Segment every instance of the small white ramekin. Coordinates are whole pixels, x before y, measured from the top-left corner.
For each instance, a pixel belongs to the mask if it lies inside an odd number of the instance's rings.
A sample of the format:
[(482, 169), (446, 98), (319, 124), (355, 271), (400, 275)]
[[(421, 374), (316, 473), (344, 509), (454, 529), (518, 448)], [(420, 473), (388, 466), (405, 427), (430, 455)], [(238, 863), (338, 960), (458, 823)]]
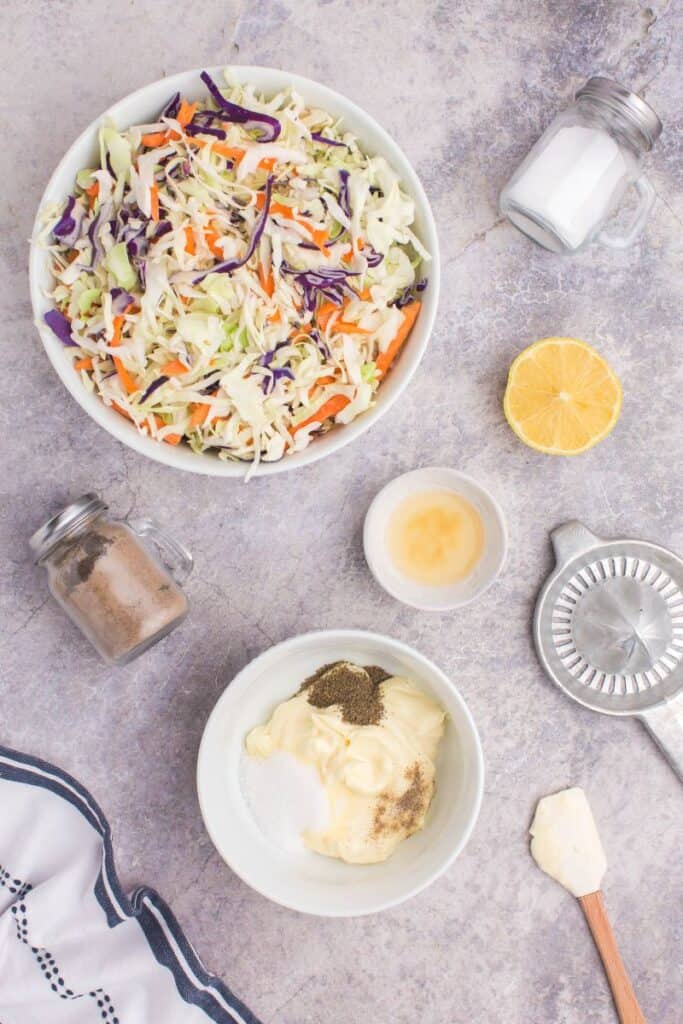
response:
[[(426, 467), (409, 472), (394, 479), (376, 495), (366, 515), (363, 538), (365, 555), (369, 567), (377, 582), (392, 596), (403, 603), (422, 610), (445, 611), (465, 605), (483, 593), (498, 576), (503, 566), (507, 551), (507, 532), (503, 513), (498, 503), (487, 489), (468, 475), (447, 467)], [(410, 495), (432, 490), (446, 490), (456, 493), (471, 503), (481, 516), (485, 532), (484, 553), (470, 574), (456, 583), (442, 586), (429, 586), (414, 582), (401, 573), (392, 562), (387, 546), (387, 528), (391, 515), (400, 503)]]

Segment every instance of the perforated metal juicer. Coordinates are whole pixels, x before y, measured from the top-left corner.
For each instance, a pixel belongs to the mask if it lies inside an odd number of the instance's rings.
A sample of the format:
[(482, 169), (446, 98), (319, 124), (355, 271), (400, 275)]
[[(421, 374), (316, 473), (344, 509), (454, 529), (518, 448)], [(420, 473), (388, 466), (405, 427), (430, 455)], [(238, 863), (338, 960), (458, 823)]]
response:
[(569, 696), (591, 710), (619, 716), (635, 715), (642, 721), (683, 781), (683, 560), (665, 548), (640, 540), (599, 538), (576, 520), (552, 530), (551, 537), (557, 564), (538, 597), (534, 619), (534, 637), (539, 659), (551, 679)]

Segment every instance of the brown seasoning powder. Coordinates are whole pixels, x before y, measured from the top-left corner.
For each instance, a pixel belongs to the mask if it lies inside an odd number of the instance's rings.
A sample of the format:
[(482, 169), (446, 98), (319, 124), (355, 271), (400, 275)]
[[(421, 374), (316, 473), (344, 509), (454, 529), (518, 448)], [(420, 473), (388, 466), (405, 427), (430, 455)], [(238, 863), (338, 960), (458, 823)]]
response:
[(187, 601), (182, 591), (163, 568), (145, 550), (128, 528), (115, 522), (101, 521), (93, 528), (61, 549), (54, 559), (55, 571), (52, 584), (55, 595), (82, 630), (106, 657), (117, 661), (137, 647), (168, 631), (187, 612)]
[(398, 799), (393, 799), (386, 793), (380, 795), (377, 801), (373, 823), (372, 835), (374, 838), (394, 832), (404, 832), (409, 835), (416, 831), (431, 799), (432, 787), (425, 782), (421, 766), (416, 762), (406, 770), (405, 776), (409, 786)]

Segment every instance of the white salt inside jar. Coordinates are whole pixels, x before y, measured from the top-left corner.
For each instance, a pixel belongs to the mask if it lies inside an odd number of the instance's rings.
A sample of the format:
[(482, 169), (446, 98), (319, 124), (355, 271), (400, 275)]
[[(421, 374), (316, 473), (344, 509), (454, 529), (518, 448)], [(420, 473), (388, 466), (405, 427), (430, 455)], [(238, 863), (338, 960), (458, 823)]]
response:
[(627, 185), (629, 170), (626, 154), (608, 134), (598, 129), (580, 125), (561, 127), (545, 146), (528, 164), (507, 192), (508, 200), (551, 224), (569, 248), (576, 249), (586, 241), (596, 225), (600, 223), (618, 201)]

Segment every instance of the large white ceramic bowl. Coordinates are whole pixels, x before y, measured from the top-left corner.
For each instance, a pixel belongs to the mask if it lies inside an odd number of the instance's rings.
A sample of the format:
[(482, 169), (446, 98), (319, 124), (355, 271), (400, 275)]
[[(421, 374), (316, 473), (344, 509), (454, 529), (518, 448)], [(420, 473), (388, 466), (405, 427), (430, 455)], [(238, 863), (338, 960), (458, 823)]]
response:
[[(484, 769), (481, 744), (471, 714), (455, 686), (433, 663), (405, 644), (382, 635), (354, 630), (310, 632), (276, 645), (247, 665), (230, 683), (216, 705), (205, 728), (198, 756), (197, 783), (200, 806), (209, 835), (224, 860), (246, 883), (266, 897), (292, 909), (321, 916), (355, 916), (376, 912), (400, 903), (424, 889), (452, 864), (469, 838), (478, 815), (483, 791)], [(337, 660), (379, 665), (389, 672), (409, 677), (438, 700), (447, 712), (447, 723), (437, 762), (436, 790), (424, 829), (404, 841), (384, 864), (352, 865), (305, 850), (294, 853), (277, 848), (257, 826), (241, 789), (240, 765), (245, 737), (252, 727), (267, 720), (276, 706), (297, 691), (302, 681), (321, 665)]]
[[(370, 427), (394, 403), (410, 381), (427, 346), (438, 306), (440, 267), (437, 232), (430, 206), (418, 177), (400, 148), (372, 117), (342, 95), (311, 80), (284, 71), (255, 66), (235, 66), (231, 69), (238, 81), (250, 82), (269, 95), (292, 85), (310, 104), (326, 109), (356, 135), (367, 153), (383, 155), (397, 172), (416, 206), (415, 230), (433, 257), (426, 271), (430, 282), (422, 297), (423, 307), (403, 352), (380, 389), (375, 407), (348, 425), (336, 428), (311, 443), (305, 450), (273, 463), (260, 463), (254, 475), (267, 475), (309, 464), (343, 447)], [(244, 477), (247, 465), (219, 460), (215, 454), (196, 454), (184, 445), (173, 447), (140, 434), (130, 422), (108, 407), (97, 395), (87, 392), (71, 365), (71, 357), (41, 319), (51, 305), (45, 294), (52, 282), (47, 254), (35, 244), (40, 227), (37, 216), (30, 253), (30, 288), (34, 314), (44, 347), (56, 371), (71, 395), (100, 426), (126, 445), (162, 463), (178, 469), (218, 476)], [(116, 103), (88, 126), (66, 153), (50, 179), (40, 204), (63, 200), (72, 189), (76, 172), (98, 160), (97, 132), (103, 117), (110, 117), (121, 128), (154, 120), (170, 96), (177, 91), (191, 100), (207, 96), (198, 69), (172, 75), (140, 89)], [(222, 68), (207, 68), (214, 78), (222, 82)]]

